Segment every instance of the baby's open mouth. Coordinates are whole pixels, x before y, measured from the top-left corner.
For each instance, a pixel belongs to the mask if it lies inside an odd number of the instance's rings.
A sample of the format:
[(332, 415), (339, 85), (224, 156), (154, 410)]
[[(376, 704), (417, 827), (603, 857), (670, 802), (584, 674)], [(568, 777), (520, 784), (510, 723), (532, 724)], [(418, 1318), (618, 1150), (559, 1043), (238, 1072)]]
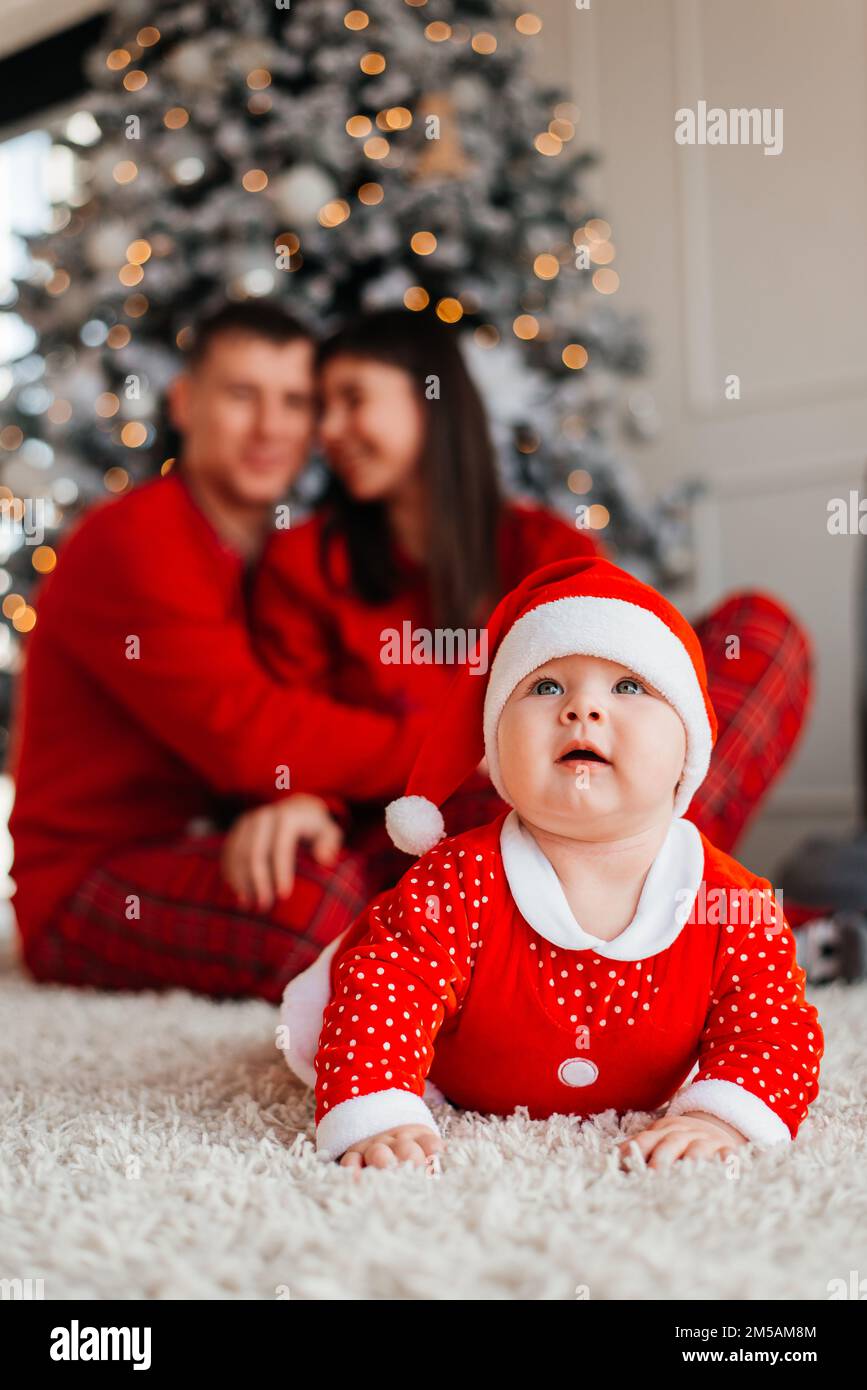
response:
[(595, 750), (585, 747), (573, 747), (557, 759), (557, 762), (562, 764), (580, 761), (589, 761), (598, 762), (606, 765), (610, 765), (609, 760), (605, 758)]

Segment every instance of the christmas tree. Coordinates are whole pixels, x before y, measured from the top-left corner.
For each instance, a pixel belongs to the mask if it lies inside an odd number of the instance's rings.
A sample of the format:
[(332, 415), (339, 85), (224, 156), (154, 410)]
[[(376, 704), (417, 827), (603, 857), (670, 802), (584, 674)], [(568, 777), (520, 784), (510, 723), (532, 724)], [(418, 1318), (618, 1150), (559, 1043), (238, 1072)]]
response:
[(276, 0), (272, 6), (235, 0), (120, 0), (88, 65), (92, 90), (82, 108), (50, 134), (74, 172), (75, 197), (54, 207), (51, 232), (32, 241), (14, 309), (36, 332), (36, 347), (11, 366), (3, 432), (3, 504), (14, 515), (40, 503), (46, 544), (11, 544), (3, 616), (17, 634), (36, 622), (27, 598), (34, 576), (55, 563), (51, 539), (81, 505), (169, 466), (158, 406), (197, 314), (226, 298), (278, 296), (324, 331), (358, 309), (400, 303), (453, 325), (488, 401), (507, 484), (547, 500), (602, 533), (623, 564), (662, 584), (677, 576), (682, 495), (646, 506), (633, 475), (617, 455), (622, 424), (640, 437), (654, 431), (652, 399), (628, 383), (643, 367), (638, 326), (614, 307), (619, 280), (612, 229), (581, 191), (593, 155), (581, 149), (578, 108), (531, 78), (529, 58), (543, 23), (502, 0), (369, 0), (359, 9), (341, 0)]

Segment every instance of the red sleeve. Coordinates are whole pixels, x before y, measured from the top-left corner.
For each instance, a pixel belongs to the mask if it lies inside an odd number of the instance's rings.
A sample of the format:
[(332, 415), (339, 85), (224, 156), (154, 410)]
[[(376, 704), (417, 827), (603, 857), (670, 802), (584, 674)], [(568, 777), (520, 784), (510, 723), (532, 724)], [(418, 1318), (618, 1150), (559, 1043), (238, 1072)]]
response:
[(340, 953), (332, 968), (332, 996), (325, 1013), (316, 1061), (317, 1149), (336, 1159), (354, 1143), (400, 1124), (417, 1123), (437, 1131), (436, 1123), (423, 1099), (425, 1080), (434, 1059), (434, 1041), (442, 1025), (460, 1010), (471, 979), (476, 942), (467, 917), (458, 860), (446, 843), (419, 860), (391, 890), (375, 898), (347, 939), (353, 943)]
[(229, 616), (207, 575), (184, 560), (183, 543), (129, 535), (118, 525), (101, 525), (64, 551), (40, 609), (40, 620), (51, 624), (53, 640), (137, 721), (221, 793), (271, 801), (284, 793), (277, 785), (283, 768), (289, 768), (289, 791), (304, 791), (332, 798), (375, 799), (402, 793), (427, 719), (400, 720), (340, 704), (301, 685), (283, 686), (270, 678), (254, 655), (243, 615)]
[[(703, 1111), (725, 1119), (756, 1144), (786, 1143), (793, 1139), (819, 1091), (819, 1065), (825, 1046), (816, 1008), (804, 997), (805, 971), (797, 964), (795, 939), (767, 879), (756, 879), (749, 897), (741, 899), (747, 910), (736, 915), (746, 925), (721, 925), (712, 1000), (701, 1040), (698, 1071), (690, 1086), (675, 1098), (667, 1114)], [(767, 908), (758, 908), (758, 893), (766, 894)]]
[(290, 536), (275, 536), (267, 548), (257, 572), (253, 603), (253, 630), (256, 649), (268, 669), (278, 679), (289, 682), (303, 679), (307, 687), (327, 691), (333, 665), (334, 645), (326, 605), (317, 601), (316, 584), (319, 572), (319, 561), (313, 545), (306, 541), (295, 545), (300, 533)]

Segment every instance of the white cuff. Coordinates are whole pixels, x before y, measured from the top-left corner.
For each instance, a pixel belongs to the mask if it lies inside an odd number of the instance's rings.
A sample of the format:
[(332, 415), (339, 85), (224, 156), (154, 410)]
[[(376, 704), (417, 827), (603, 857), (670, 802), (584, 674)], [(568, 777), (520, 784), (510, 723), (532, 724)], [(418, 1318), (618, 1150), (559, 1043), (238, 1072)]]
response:
[(325, 1114), (316, 1129), (316, 1150), (330, 1159), (339, 1157), (353, 1144), (401, 1124), (421, 1124), (439, 1135), (439, 1129), (433, 1116), (422, 1098), (414, 1093), (396, 1088), (390, 1088), (341, 1102)]
[(693, 1084), (677, 1094), (665, 1113), (674, 1116), (690, 1111), (703, 1111), (715, 1115), (733, 1125), (751, 1142), (763, 1146), (792, 1143), (789, 1129), (776, 1113), (758, 1096), (735, 1083), (720, 1079), (704, 1079)]

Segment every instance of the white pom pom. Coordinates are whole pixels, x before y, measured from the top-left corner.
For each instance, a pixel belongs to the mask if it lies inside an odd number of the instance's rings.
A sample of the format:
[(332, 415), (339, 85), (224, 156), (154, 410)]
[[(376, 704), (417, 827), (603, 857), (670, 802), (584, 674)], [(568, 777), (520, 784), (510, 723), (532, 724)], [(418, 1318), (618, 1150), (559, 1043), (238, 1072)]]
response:
[(393, 843), (406, 853), (416, 856), (422, 855), (434, 847), (445, 834), (444, 821), (439, 808), (425, 797), (412, 795), (399, 798), (386, 806), (386, 829)]

